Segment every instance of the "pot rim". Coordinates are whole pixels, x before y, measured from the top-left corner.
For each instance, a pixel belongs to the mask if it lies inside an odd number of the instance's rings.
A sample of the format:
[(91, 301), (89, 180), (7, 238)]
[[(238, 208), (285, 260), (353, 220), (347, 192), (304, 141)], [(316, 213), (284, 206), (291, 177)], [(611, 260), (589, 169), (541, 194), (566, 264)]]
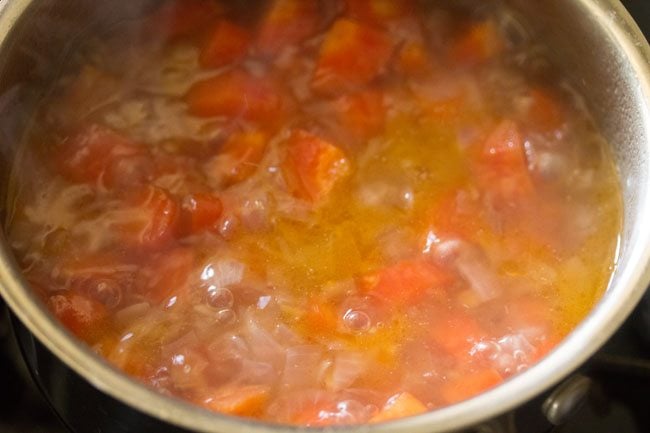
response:
[[(446, 432), (469, 426), (503, 413), (532, 398), (561, 380), (600, 348), (629, 315), (644, 293), (650, 277), (650, 231), (650, 225), (642, 225), (629, 246), (627, 266), (617, 270), (619, 281), (617, 287), (609, 289), (587, 317), (548, 356), (525, 372), (512, 378), (495, 388), (468, 400), (424, 414), (383, 424), (327, 428), (342, 433), (359, 433), (371, 430), (378, 433), (400, 433), (405, 431), (416, 433)], [(213, 433), (244, 430), (253, 433), (293, 433), (307, 429), (265, 423), (213, 413), (175, 398), (162, 395), (129, 377), (85, 346), (81, 344), (49, 314), (45, 314), (42, 304), (30, 290), (5, 241), (4, 234), (0, 230), (0, 294), (24, 325), (55, 355), (97, 389), (122, 402), (144, 413), (174, 425), (202, 433)], [(645, 102), (640, 108), (646, 128), (650, 129), (650, 46), (634, 21), (619, 0), (575, 0), (582, 4), (625, 54), (630, 67), (637, 77), (639, 98)], [(32, 0), (12, 0), (0, 5), (0, 49), (4, 48), (5, 40)], [(650, 188), (644, 187), (640, 195), (640, 214), (650, 216)], [(309, 431), (324, 430), (310, 428)]]

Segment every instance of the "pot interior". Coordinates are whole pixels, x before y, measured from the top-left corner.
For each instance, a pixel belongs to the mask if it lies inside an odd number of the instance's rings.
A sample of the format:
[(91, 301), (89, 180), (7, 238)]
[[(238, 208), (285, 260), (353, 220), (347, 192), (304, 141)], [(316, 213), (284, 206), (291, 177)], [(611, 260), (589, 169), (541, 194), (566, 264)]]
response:
[[(613, 147), (624, 197), (624, 227), (619, 246), (619, 261), (605, 296), (582, 326), (580, 338), (589, 337), (593, 340), (570, 348), (568, 342), (559, 346), (567, 363), (557, 369), (561, 357), (553, 355), (543, 362), (547, 368), (522, 374), (517, 390), (513, 385), (507, 390), (495, 390), (499, 403), (487, 409), (483, 397), (476, 398), (475, 408), (483, 407), (464, 421), (456, 416), (472, 407), (464, 403), (449, 411), (425, 415), (422, 422), (411, 422), (414, 431), (430, 422), (436, 422), (444, 429), (497, 413), (534, 394), (560, 378), (598, 347), (623, 319), (641, 295), (645, 286), (648, 254), (645, 250), (650, 238), (647, 223), (650, 206), (648, 179), (650, 175), (650, 121), (648, 114), (649, 77), (647, 69), (647, 44), (617, 1), (593, 0), (549, 0), (543, 1), (507, 0), (515, 12), (515, 24), (520, 17), (529, 32), (547, 42), (550, 58), (582, 94), (601, 132)], [(77, 43), (85, 39), (88, 31), (102, 32), (115, 22), (136, 17), (152, 6), (152, 1), (144, 0), (101, 2), (90, 0), (59, 1), (53, 0), (38, 1), (14, 0), (4, 4), (0, 20), (2, 35), (0, 63), (0, 221), (6, 220), (6, 196), (12, 165), (18, 154), (18, 148), (35, 106), (47, 96), (50, 83), (68, 67), (67, 59), (73, 54)], [(212, 432), (207, 416), (196, 420), (197, 428)]]

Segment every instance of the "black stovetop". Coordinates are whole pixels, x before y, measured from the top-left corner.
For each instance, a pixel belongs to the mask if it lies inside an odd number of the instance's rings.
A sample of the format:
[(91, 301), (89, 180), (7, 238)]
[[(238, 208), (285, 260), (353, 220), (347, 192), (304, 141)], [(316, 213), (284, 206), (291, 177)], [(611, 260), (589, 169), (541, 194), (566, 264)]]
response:
[[(628, 320), (600, 351), (581, 368), (580, 374), (589, 378), (591, 385), (589, 395), (583, 406), (572, 414), (564, 424), (552, 428), (544, 420), (541, 408), (546, 395), (511, 413), (493, 429), (488, 428), (480, 431), (516, 433), (550, 432), (561, 433), (650, 433), (650, 290), (643, 301)], [(4, 305), (0, 298), (0, 433), (68, 433), (39, 393), (23, 364), (12, 334)], [(650, 0), (622, 0), (635, 19), (650, 40)]]

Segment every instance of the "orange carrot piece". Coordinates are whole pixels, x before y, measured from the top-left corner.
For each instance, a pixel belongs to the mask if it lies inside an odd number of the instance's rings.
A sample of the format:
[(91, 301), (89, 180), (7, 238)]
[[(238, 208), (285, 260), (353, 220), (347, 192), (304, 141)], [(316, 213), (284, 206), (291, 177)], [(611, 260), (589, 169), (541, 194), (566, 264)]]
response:
[(379, 423), (417, 415), (427, 412), (427, 408), (424, 404), (411, 394), (406, 391), (390, 397), (379, 413), (372, 417), (369, 421), (369, 423)]

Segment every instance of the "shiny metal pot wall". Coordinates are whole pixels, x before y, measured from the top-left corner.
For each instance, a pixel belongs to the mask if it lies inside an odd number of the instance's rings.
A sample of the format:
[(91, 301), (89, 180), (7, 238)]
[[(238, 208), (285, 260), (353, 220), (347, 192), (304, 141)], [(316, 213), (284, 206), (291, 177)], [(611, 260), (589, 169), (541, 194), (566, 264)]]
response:
[[(650, 275), (650, 186), (650, 47), (618, 0), (508, 0), (510, 4), (537, 35), (547, 41), (554, 61), (585, 96), (599, 126), (615, 149), (625, 199), (625, 225), (620, 244), (620, 260), (605, 296), (578, 328), (549, 356), (537, 365), (493, 390), (470, 400), (434, 412), (384, 425), (355, 427), (341, 430), (347, 432), (425, 432), (458, 430), (499, 414), (522, 403), (551, 386), (576, 368), (598, 349), (623, 321), (645, 291)], [(27, 286), (6, 244), (0, 239), (0, 292), (22, 324), (19, 333), (29, 364), (63, 416), (84, 431), (96, 431), (92, 424), (109, 420), (109, 426), (100, 430), (114, 432), (181, 431), (216, 432), (245, 431), (255, 433), (296, 431), (292, 429), (254, 423), (212, 414), (149, 390), (121, 374), (72, 338), (43, 308)], [(91, 0), (7, 0), (0, 3), (0, 197), (7, 188), (7, 177), (29, 115), (51, 78), (66, 65), (63, 60), (87, 28), (100, 28), (116, 20), (136, 14), (149, 2), (142, 0), (100, 2)], [(0, 203), (0, 218), (5, 211), (3, 199)], [(61, 396), (58, 387), (71, 387)]]

